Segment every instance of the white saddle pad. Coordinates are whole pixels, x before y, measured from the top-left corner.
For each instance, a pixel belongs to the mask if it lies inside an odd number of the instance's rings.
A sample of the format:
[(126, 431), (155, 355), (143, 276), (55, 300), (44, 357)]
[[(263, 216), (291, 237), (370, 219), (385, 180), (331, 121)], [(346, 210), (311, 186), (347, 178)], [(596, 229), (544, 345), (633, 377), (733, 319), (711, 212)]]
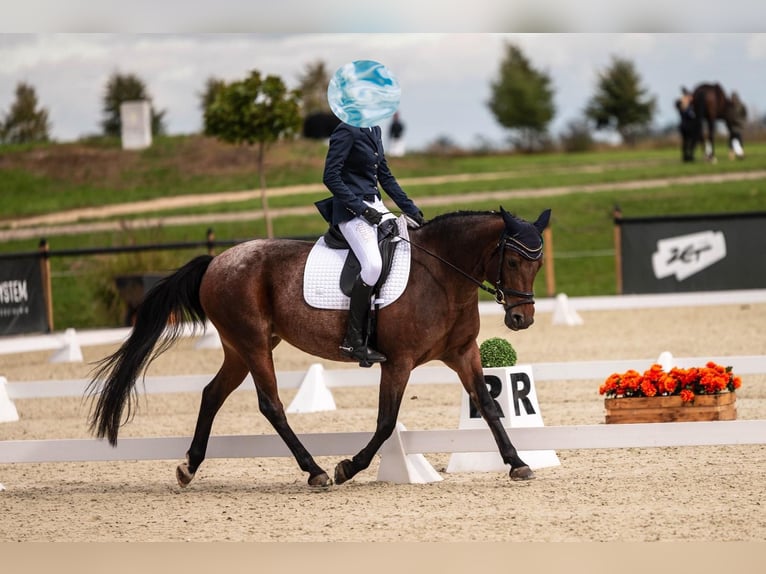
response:
[[(315, 244), (308, 256), (304, 272), (304, 300), (312, 307), (324, 309), (348, 309), (350, 300), (341, 290), (339, 284), (342, 267), (348, 253), (348, 249), (332, 249), (327, 247), (322, 236)], [(395, 302), (404, 291), (408, 280), (410, 268), (410, 243), (398, 239), (390, 273), (382, 288), (377, 302), (383, 307)], [(404, 215), (396, 219), (400, 238), (410, 239)]]

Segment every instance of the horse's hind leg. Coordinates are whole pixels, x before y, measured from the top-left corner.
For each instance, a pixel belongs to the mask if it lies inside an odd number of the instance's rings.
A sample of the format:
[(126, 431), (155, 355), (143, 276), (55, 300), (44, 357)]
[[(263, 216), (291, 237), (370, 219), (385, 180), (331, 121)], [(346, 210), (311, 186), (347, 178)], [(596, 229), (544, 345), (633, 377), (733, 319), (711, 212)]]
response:
[(295, 458), (300, 468), (309, 474), (308, 484), (312, 486), (323, 487), (331, 486), (332, 482), (326, 472), (317, 464), (312, 456), (300, 441), (288, 423), (283, 404), (278, 395), (278, 390), (272, 355), (270, 350), (260, 356), (250, 356), (250, 368), (256, 387), (260, 410), (283, 440)]
[(186, 457), (186, 461), (178, 466), (176, 472), (176, 477), (180, 486), (185, 487), (190, 483), (205, 457), (209, 438), (215, 416), (229, 395), (241, 384), (247, 373), (247, 368), (238, 355), (232, 350), (224, 346), (224, 361), (218, 372), (209, 384), (203, 390), (194, 436)]

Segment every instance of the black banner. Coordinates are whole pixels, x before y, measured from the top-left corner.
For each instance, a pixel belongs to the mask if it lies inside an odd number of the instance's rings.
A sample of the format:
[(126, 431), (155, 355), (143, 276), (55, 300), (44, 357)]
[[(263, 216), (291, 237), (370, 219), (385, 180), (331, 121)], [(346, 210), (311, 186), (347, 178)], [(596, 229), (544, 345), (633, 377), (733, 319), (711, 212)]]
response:
[(0, 335), (6, 335), (49, 331), (40, 263), (40, 258), (32, 256), (27, 258), (5, 259), (0, 262)]
[(644, 218), (626, 218), (614, 220), (621, 228), (622, 293), (630, 294), (766, 288), (766, 212)]

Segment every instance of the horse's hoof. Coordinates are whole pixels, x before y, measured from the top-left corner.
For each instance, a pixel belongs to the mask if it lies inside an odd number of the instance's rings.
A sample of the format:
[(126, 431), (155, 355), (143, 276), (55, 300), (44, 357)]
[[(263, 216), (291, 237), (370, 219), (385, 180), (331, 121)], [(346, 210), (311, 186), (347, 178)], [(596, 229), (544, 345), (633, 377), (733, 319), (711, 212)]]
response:
[(509, 474), (511, 480), (518, 481), (530, 480), (535, 478), (533, 471), (527, 466), (523, 466), (512, 469)]
[(334, 474), (336, 484), (341, 484), (345, 482), (350, 479), (353, 475), (350, 468), (352, 463), (349, 459), (342, 460), (336, 467)]
[(179, 486), (183, 488), (187, 486), (191, 482), (194, 477), (195, 473), (190, 472), (189, 469), (188, 463), (184, 462), (184, 463), (178, 465), (176, 472), (176, 476)]
[(308, 483), (310, 487), (324, 488), (328, 488), (332, 486), (333, 482), (327, 474), (323, 472), (323, 473), (317, 475), (309, 478)]

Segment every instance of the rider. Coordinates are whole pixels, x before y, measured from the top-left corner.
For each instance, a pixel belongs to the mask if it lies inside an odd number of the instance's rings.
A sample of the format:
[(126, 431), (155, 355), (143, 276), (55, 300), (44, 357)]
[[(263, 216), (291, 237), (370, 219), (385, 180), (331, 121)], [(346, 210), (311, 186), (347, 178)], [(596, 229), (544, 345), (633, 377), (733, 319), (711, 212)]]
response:
[(330, 224), (337, 226), (361, 264), (361, 271), (355, 282), (351, 293), (347, 332), (340, 348), (343, 354), (366, 364), (385, 361), (386, 357), (381, 353), (367, 346), (364, 337), (364, 327), (370, 307), (372, 291), (382, 272), (382, 260), (378, 243), (377, 228), (383, 221), (395, 219), (395, 215), (389, 212), (382, 201), (378, 185), (386, 192), (400, 209), (419, 226), (424, 222), (423, 214), (404, 192), (389, 169), (384, 152), (380, 126), (358, 127), (342, 122), (332, 132), (325, 162), (323, 182), (333, 195), (331, 214), (323, 213)]

